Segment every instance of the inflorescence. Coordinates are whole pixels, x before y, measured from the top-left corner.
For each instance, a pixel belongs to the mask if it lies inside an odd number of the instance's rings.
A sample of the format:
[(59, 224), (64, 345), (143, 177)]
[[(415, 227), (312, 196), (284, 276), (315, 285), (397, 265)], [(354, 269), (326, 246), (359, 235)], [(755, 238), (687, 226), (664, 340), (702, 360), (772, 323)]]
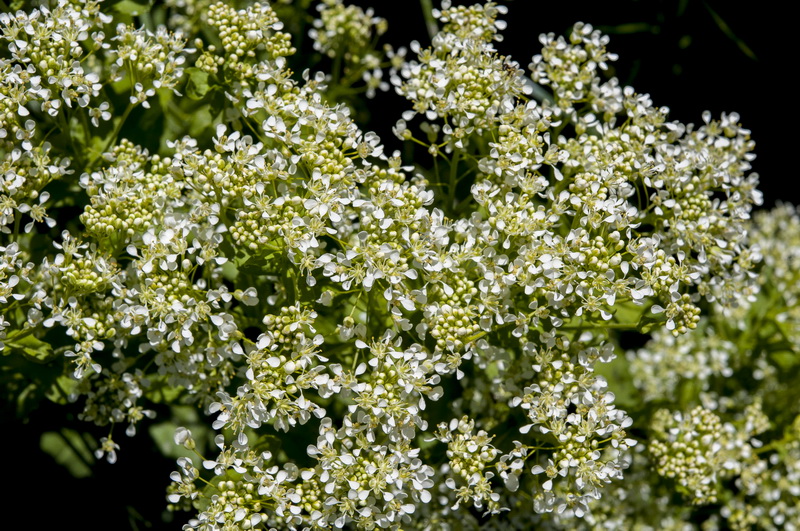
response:
[[(735, 114), (703, 115), (699, 127), (669, 120), (668, 109), (608, 76), (609, 38), (581, 22), (565, 37), (546, 34), (527, 68), (496, 51), (506, 8), (492, 3), (434, 9), (439, 28), (429, 45), (378, 46), (388, 21), (340, 0), (323, 0), (308, 35), (332, 74), (291, 71), (297, 52), (290, 32), (306, 12), (288, 2), (246, 4), (184, 0), (167, 2), (167, 25), (140, 24), (96, 2), (60, 1), (0, 16), (0, 174), (0, 343), (8, 354), (65, 369), (51, 384), (56, 401), (79, 403), (81, 419), (106, 428), (94, 455), (112, 462), (125, 450), (116, 426), (131, 436), (161, 406), (194, 406), (209, 417), (207, 426), (178, 427), (173, 442), (184, 449), (167, 496), (171, 509), (193, 512), (184, 529), (526, 529), (538, 524), (567, 528), (663, 528), (694, 520), (693, 507), (708, 506), (706, 527), (794, 529), (800, 524), (800, 418), (795, 399), (800, 338), (800, 216), (788, 205), (750, 217), (762, 200), (752, 168), (754, 142)], [(360, 129), (348, 105), (354, 95), (392, 89), (408, 101), (393, 133), (417, 149), (414, 161), (388, 151), (375, 133)], [(137, 116), (162, 115), (161, 141), (147, 149), (126, 126)], [(646, 346), (624, 353), (618, 345), (621, 331), (651, 334)]]

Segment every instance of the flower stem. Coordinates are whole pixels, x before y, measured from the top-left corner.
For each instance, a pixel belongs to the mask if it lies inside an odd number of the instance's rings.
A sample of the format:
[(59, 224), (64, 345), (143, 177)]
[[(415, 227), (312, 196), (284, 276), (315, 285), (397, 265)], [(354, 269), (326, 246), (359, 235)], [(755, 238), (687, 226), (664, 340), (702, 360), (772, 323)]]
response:
[(120, 133), (123, 126), (134, 107), (135, 104), (129, 103), (127, 107), (123, 113), (114, 130), (108, 139), (104, 147), (94, 160), (89, 164), (89, 168), (93, 167), (95, 163), (99, 161), (103, 154), (109, 150), (115, 143)]
[(433, 8), (432, 4), (432, 0), (420, 0), (420, 2), (424, 17), (426, 26), (429, 36), (432, 40), (434, 36), (438, 33), (438, 26), (436, 21), (432, 13)]

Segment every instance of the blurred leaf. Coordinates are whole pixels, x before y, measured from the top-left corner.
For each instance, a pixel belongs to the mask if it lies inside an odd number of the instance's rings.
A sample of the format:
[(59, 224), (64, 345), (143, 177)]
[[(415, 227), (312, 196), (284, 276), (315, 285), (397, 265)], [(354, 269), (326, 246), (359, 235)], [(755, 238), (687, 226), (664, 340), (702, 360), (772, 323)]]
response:
[(276, 253), (272, 253), (266, 256), (251, 256), (238, 265), (238, 269), (239, 273), (256, 276), (262, 275), (269, 272), (274, 272), (275, 269), (274, 264), (272, 259), (275, 258)]
[(14, 338), (12, 335), (6, 342), (6, 347), (10, 347), (19, 350), (25, 357), (31, 361), (44, 364), (50, 361), (54, 358), (54, 353), (52, 347), (49, 343), (42, 341), (31, 334), (20, 338)]
[(722, 17), (715, 12), (709, 5), (708, 3), (704, 2), (705, 7), (711, 15), (718, 27), (727, 37), (733, 41), (746, 56), (754, 60), (758, 60), (755, 54), (744, 41), (735, 35), (732, 30)]
[(214, 90), (210, 92), (210, 103), (209, 112), (212, 119), (214, 121), (223, 114), (225, 110), (231, 105), (223, 90)]
[(193, 137), (198, 139), (198, 142), (202, 140), (209, 142), (213, 134), (214, 129), (213, 124), (214, 119), (211, 113), (211, 105), (204, 105), (191, 114), (191, 122), (188, 127), (188, 133)]
[(215, 433), (208, 425), (202, 423), (196, 409), (191, 406), (171, 406), (171, 419), (150, 426), (147, 431), (161, 452), (164, 456), (174, 459), (181, 457), (198, 458), (195, 453), (180, 445), (176, 445), (174, 441), (174, 435), (177, 428), (182, 426), (188, 428), (191, 432), (196, 444), (197, 453), (205, 454), (208, 448), (212, 446)]
[(770, 358), (779, 366), (781, 370), (786, 371), (797, 365), (800, 360), (796, 352), (785, 350), (787, 351), (770, 352)]
[(231, 282), (235, 282), (238, 276), (239, 272), (238, 268), (236, 266), (231, 260), (222, 265), (222, 273), (225, 279)]
[(172, 92), (167, 89), (160, 89), (157, 97), (148, 98), (149, 109), (141, 105), (135, 106), (125, 122), (120, 132), (119, 139), (125, 138), (135, 144), (145, 148), (151, 153), (158, 153), (161, 147), (162, 139), (165, 129), (165, 118), (162, 100), (168, 100), (168, 95)]
[(195, 442), (197, 452), (202, 455), (207, 453), (214, 445), (214, 437), (216, 433), (208, 424), (204, 424), (197, 413), (197, 409), (192, 406), (171, 406), (170, 410), (172, 414), (168, 420), (151, 425), (147, 430), (161, 453), (172, 460), (181, 457), (188, 457), (192, 459), (197, 459), (197, 454), (183, 446), (175, 444), (175, 431), (181, 426), (189, 429)]
[(247, 435), (250, 441), (255, 441), (250, 444), (254, 451), (259, 452), (269, 451), (273, 456), (277, 456), (283, 447), (283, 441), (280, 437), (270, 434), (259, 435), (255, 430), (249, 429), (247, 431)]
[(149, 12), (151, 8), (151, 2), (138, 3), (132, 0), (121, 0), (114, 2), (115, 1), (110, 2), (111, 6), (111, 10), (123, 15), (137, 16)]
[(649, 310), (649, 306), (640, 304), (635, 304), (632, 302), (616, 303), (613, 308), (613, 313), (616, 321), (629, 323), (634, 322), (638, 322)]
[(615, 404), (622, 409), (629, 411), (637, 409), (641, 404), (641, 394), (635, 387), (631, 379), (628, 361), (620, 349), (616, 349), (617, 356), (608, 363), (598, 363), (595, 367), (595, 372), (610, 382), (614, 382), (614, 386)]
[(659, 26), (650, 24), (645, 22), (640, 22), (636, 23), (626, 23), (613, 26), (600, 26), (599, 28), (603, 33), (612, 34), (625, 34), (648, 33), (658, 34), (661, 31)]
[(64, 428), (57, 432), (45, 432), (40, 439), (40, 448), (52, 457), (59, 464), (65, 467), (74, 477), (79, 478), (91, 476), (91, 466), (95, 461), (93, 454), (86, 441), (79, 433), (70, 429)]
[(202, 100), (211, 89), (209, 82), (209, 74), (201, 69), (194, 67), (186, 69), (185, 73), (188, 77), (185, 92), (188, 97), (194, 100)]
[(699, 403), (698, 398), (702, 389), (701, 383), (695, 379), (682, 379), (676, 392), (677, 402), (678, 408), (686, 409)]
[(167, 404), (176, 402), (180, 396), (184, 393), (184, 389), (179, 386), (171, 386), (165, 376), (152, 376), (150, 379), (150, 385), (145, 394), (147, 398), (155, 403), (165, 403)]
[(67, 374), (62, 374), (55, 380), (45, 395), (48, 399), (55, 403), (65, 405), (69, 403), (69, 395), (77, 389), (79, 382)]
[(23, 355), (10, 355), (15, 351), (11, 349), (8, 341), (0, 361), (0, 403), (5, 414), (12, 414), (20, 418), (26, 418), (30, 412), (40, 407), (48, 392), (62, 371), (62, 364), (57, 362), (49, 363), (43, 363), (38, 359), (25, 354), (24, 350), (18, 349)]

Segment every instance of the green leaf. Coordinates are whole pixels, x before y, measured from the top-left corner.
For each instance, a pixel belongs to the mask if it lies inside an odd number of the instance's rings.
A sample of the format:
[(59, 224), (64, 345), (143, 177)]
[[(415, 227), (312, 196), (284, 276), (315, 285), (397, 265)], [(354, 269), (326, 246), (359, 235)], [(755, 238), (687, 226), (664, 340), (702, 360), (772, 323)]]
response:
[(169, 385), (167, 378), (163, 376), (152, 376), (150, 380), (151, 384), (145, 394), (147, 398), (155, 403), (159, 403), (170, 404), (176, 402), (184, 392), (183, 388), (179, 386), (173, 386)]
[(657, 34), (661, 31), (658, 26), (650, 24), (646, 22), (636, 22), (632, 23), (626, 23), (610, 26), (600, 26), (599, 28), (603, 33), (614, 34), (629, 34), (648, 33)]
[(787, 372), (799, 363), (798, 354), (790, 350), (779, 351), (770, 353), (770, 357), (782, 371)]
[(151, 8), (151, 2), (146, 2), (142, 3), (131, 0), (120, 0), (122, 1), (112, 2), (112, 10), (122, 15), (137, 16), (149, 12)]
[(188, 457), (196, 460), (197, 454), (181, 445), (176, 445), (174, 441), (175, 430), (180, 426), (188, 428), (191, 432), (196, 444), (197, 453), (203, 454), (213, 446), (215, 433), (210, 427), (201, 421), (196, 408), (192, 406), (175, 405), (170, 408), (171, 414), (169, 420), (152, 425), (148, 429), (149, 434), (163, 455), (172, 459), (176, 459), (180, 457)]
[(724, 19), (716, 12), (712, 9), (708, 3), (704, 2), (704, 6), (712, 17), (717, 26), (729, 39), (735, 43), (742, 53), (752, 60), (758, 60), (757, 57), (750, 47), (740, 38), (736, 35)]
[[(214, 130), (213, 123), (214, 120), (211, 114), (211, 105), (205, 104), (198, 109), (192, 112), (190, 121), (188, 124), (188, 131), (189, 135), (195, 138), (200, 142), (203, 138), (210, 142)], [(187, 123), (182, 123), (181, 126), (187, 126)]]
[(91, 473), (90, 465), (95, 461), (93, 454), (83, 437), (76, 431), (64, 428), (57, 432), (45, 432), (40, 439), (40, 448), (52, 457), (59, 464), (65, 467), (76, 478), (88, 477)]
[(275, 253), (265, 256), (251, 256), (239, 264), (237, 262), (237, 270), (241, 273), (257, 276), (265, 273), (270, 270), (270, 260), (275, 257)]
[(617, 322), (639, 322), (644, 315), (646, 315), (649, 310), (649, 306), (640, 304), (638, 305), (631, 302), (627, 302), (623, 303), (614, 304), (612, 313), (613, 313)]
[(231, 260), (222, 265), (222, 273), (225, 279), (231, 282), (235, 282), (238, 276), (239, 272), (238, 268), (236, 266)]
[(77, 389), (79, 382), (67, 374), (62, 374), (56, 378), (56, 379), (45, 395), (52, 402), (64, 405), (70, 403), (68, 398), (71, 393)]
[(204, 98), (212, 88), (209, 82), (209, 74), (201, 69), (194, 67), (186, 69), (185, 72), (188, 78), (185, 90), (186, 95), (191, 99), (196, 100), (200, 100)]
[(55, 356), (52, 347), (49, 343), (40, 340), (33, 335), (29, 335), (19, 338), (11, 338), (11, 340), (6, 342), (6, 346), (20, 350), (23, 355), (31, 361), (44, 364), (52, 360)]

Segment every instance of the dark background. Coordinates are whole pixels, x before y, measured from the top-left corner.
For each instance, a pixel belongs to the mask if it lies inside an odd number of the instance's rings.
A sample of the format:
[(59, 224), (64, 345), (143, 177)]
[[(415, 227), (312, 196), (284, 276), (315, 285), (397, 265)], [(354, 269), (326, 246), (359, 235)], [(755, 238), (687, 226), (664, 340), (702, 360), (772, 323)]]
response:
[[(716, 115), (736, 110), (757, 143), (754, 170), (760, 174), (766, 208), (779, 200), (800, 203), (792, 159), (799, 149), (790, 141), (796, 134), (792, 124), (796, 113), (790, 72), (796, 69), (797, 60), (792, 58), (797, 49), (787, 13), (775, 8), (772, 2), (753, 3), (745, 10), (725, 0), (621, 0), (601, 2), (542, 2), (526, 0), (509, 0), (505, 40), (497, 45), (501, 53), (509, 54), (525, 68), (539, 48), (538, 35), (544, 32), (566, 33), (577, 20), (587, 22), (611, 35), (610, 50), (620, 56), (612, 68), (621, 81), (651, 95), (656, 105), (670, 107), (672, 119), (698, 123), (705, 109)], [(183, 517), (170, 524), (162, 522), (168, 476), (175, 465), (157, 452), (146, 433), (148, 422), (143, 422), (138, 436), (132, 439), (119, 435), (121, 447), (118, 464), (97, 463), (94, 477), (76, 480), (39, 449), (39, 434), (64, 426), (95, 431), (98, 439), (103, 433), (75, 420), (78, 408), (49, 405), (28, 413), (25, 421), (15, 421), (7, 403), (0, 417), (0, 448), (5, 459), (5, 505), (8, 520), (23, 519), (26, 528), (52, 525), (82, 529), (180, 529)], [(399, 47), (415, 39), (426, 45), (428, 40), (419, 3), (415, 0), (363, 0), (356, 3), (374, 8), (377, 15), (388, 18), (390, 30), (383, 40)], [(400, 147), (399, 141), (377, 125), (381, 119), (393, 125), (398, 111), (408, 107), (392, 93), (379, 96), (371, 106), (373, 122), (366, 126), (379, 131), (389, 152)]]

